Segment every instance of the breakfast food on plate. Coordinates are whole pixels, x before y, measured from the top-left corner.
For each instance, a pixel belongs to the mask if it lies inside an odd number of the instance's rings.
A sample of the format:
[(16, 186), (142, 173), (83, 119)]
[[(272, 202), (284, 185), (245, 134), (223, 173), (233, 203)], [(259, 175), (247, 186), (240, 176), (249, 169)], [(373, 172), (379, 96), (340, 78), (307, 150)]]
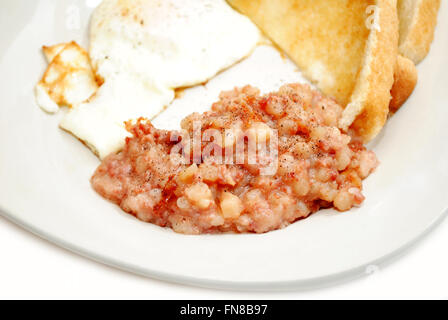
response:
[[(375, 137), (384, 125), (388, 116), (399, 109), (414, 90), (417, 80), (416, 64), (426, 55), (433, 37), (440, 0), (378, 0), (130, 0), (103, 0), (91, 18), (88, 53), (73, 41), (42, 48), (49, 66), (35, 89), (36, 102), (48, 113), (56, 113), (61, 105), (69, 108), (58, 125), (85, 143), (102, 161), (90, 180), (92, 187), (102, 196), (141, 220), (170, 228), (179, 233), (194, 234), (225, 232), (247, 232), (262, 233), (282, 228), (323, 208), (345, 211), (363, 203), (362, 181), (374, 171), (378, 164), (377, 156), (362, 145)], [(256, 75), (264, 92), (279, 90), (265, 95), (250, 85), (222, 93), (209, 112), (189, 114), (181, 123), (182, 130), (169, 131), (155, 128), (151, 121), (176, 98), (175, 90), (203, 83), (250, 55), (263, 38), (258, 27), (277, 45), (268, 47), (280, 57), (279, 47), (293, 60), (284, 59), (293, 72), (281, 79), (270, 72), (277, 65), (270, 63), (270, 69), (257, 62), (257, 67), (274, 80), (269, 82), (245, 69), (238, 74)], [(295, 65), (320, 91), (303, 84), (281, 84), (300, 81), (301, 76)], [(224, 77), (246, 83), (246, 78), (224, 73)], [(219, 87), (207, 92), (207, 98), (214, 98), (223, 88)]]
[(71, 107), (88, 99), (98, 89), (98, 85), (91, 67), (89, 57), (86, 51), (80, 47), (77, 43), (73, 42), (65, 44), (60, 44), (50, 47), (43, 47), (45, 56), (49, 65), (42, 79), (35, 87), (36, 100), (39, 106), (47, 112), (52, 113), (58, 112), (59, 106), (67, 106)]
[[(203, 114), (193, 114), (182, 121), (183, 134), (155, 129), (148, 121), (140, 120), (136, 123), (127, 123), (132, 136), (121, 153), (109, 155), (98, 168), (92, 178), (93, 188), (100, 194), (143, 221), (173, 228), (176, 232), (194, 234), (230, 231), (260, 233), (282, 228), (299, 219), (304, 218), (321, 208), (334, 207), (342, 212), (363, 202), (362, 182), (376, 167), (378, 163), (374, 153), (365, 149), (359, 139), (353, 138), (339, 130), (337, 125), (344, 110), (337, 104), (306, 85), (293, 84), (284, 86), (277, 92), (261, 96), (258, 90), (249, 86), (221, 94), (219, 101), (212, 105), (212, 110)], [(247, 154), (251, 141), (256, 141), (256, 164), (249, 162), (249, 155), (240, 162), (236, 159), (239, 144)], [(276, 162), (272, 151), (259, 147), (269, 141), (270, 146), (274, 138), (278, 138), (278, 158)], [(214, 140), (203, 138), (210, 128), (222, 134), (213, 136)], [(194, 140), (196, 133), (194, 125), (198, 122), (203, 125), (199, 134), (200, 143)], [(263, 174), (263, 169), (275, 163), (275, 170)], [(193, 156), (189, 150), (199, 148), (201, 157)], [(222, 153), (226, 155), (225, 161), (220, 157)], [(182, 148), (172, 150), (181, 143)], [(211, 145), (213, 152), (207, 152)]]
[(103, 83), (97, 92), (86, 101), (87, 97), (73, 106), (61, 121), (60, 126), (82, 140), (102, 159), (111, 152), (117, 152), (123, 147), (125, 139), (129, 134), (125, 129), (123, 122), (141, 117), (152, 118), (161, 112), (175, 97), (174, 90), (179, 87), (191, 86), (205, 81), (249, 55), (260, 39), (260, 33), (257, 27), (246, 17), (235, 11), (222, 0), (186, 0), (181, 2), (174, 0), (104, 0), (95, 10), (91, 21), (89, 54), (95, 74)]
[(398, 13), (400, 21), (400, 29), (399, 52), (410, 59), (416, 64), (423, 60), (428, 53), (434, 36), (434, 32), (437, 21), (437, 16), (440, 5), (440, 0), (398, 0)]
[(367, 1), (333, 0), (227, 0), (233, 7), (250, 17), (279, 47), (285, 51), (311, 81), (324, 93), (335, 98), (345, 109), (339, 125), (346, 131), (351, 125), (365, 141), (371, 140), (382, 128), (387, 118), (389, 108), (390, 92), (394, 79), (394, 72), (398, 49), (398, 22), (396, 6), (396, 0), (373, 0)]
[(395, 80), (391, 90), (391, 94), (392, 98), (390, 102), (389, 109), (391, 113), (395, 112), (401, 107), (411, 94), (415, 87), (417, 82), (418, 76), (417, 70), (415, 64), (411, 60), (400, 55), (398, 55), (395, 73), (394, 78)]

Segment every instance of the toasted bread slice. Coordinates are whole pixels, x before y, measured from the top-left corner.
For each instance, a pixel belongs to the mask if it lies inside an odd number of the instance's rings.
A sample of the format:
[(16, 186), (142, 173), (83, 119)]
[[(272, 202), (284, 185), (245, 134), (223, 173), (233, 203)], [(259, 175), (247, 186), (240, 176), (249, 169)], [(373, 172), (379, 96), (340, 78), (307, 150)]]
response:
[(425, 58), (429, 51), (434, 36), (434, 32), (437, 21), (437, 16), (440, 5), (440, 0), (398, 0), (399, 30), (400, 34), (399, 47), (399, 53), (410, 59), (416, 64)]
[(398, 22), (396, 6), (396, 0), (241, 0), (227, 0), (233, 7), (249, 17), (296, 63), (307, 78), (317, 85), (322, 92), (335, 98), (341, 105), (346, 106), (340, 125), (346, 131), (351, 125), (365, 141), (372, 139), (380, 130), (386, 121), (389, 110), (390, 92), (394, 79), (394, 72), (398, 50)]
[(391, 94), (392, 98), (389, 106), (390, 112), (395, 113), (404, 103), (409, 97), (412, 93), (417, 83), (418, 75), (416, 67), (413, 61), (405, 57), (398, 55), (394, 78), (395, 80), (391, 90)]

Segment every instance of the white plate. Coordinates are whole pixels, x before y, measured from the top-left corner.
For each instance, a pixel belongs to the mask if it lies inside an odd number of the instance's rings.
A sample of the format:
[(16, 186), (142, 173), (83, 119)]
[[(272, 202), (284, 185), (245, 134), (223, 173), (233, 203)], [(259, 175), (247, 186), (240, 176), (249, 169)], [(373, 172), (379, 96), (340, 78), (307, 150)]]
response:
[[(215, 287), (240, 288), (280, 288), (322, 284), (346, 276), (357, 275), (414, 242), (442, 218), (448, 205), (448, 67), (448, 4), (443, 1), (435, 40), (430, 55), (419, 67), (419, 83), (412, 97), (371, 145), (381, 161), (380, 167), (365, 183), (366, 202), (361, 207), (345, 214), (329, 210), (320, 212), (283, 230), (261, 235), (220, 235), (186, 236), (149, 224), (142, 223), (101, 198), (90, 188), (89, 179), (98, 163), (97, 158), (73, 137), (57, 128), (58, 116), (45, 115), (34, 103), (33, 87), (46, 67), (39, 46), (75, 39), (85, 45), (90, 6), (97, 1), (78, 1), (76, 6), (72, 1), (2, 1), (0, 13), (0, 83), (1, 93), (0, 126), (0, 205), (3, 215), (32, 231), (62, 246), (99, 261), (130, 271), (165, 280)], [(199, 87), (187, 93), (184, 101), (199, 101), (198, 109), (208, 106), (205, 102), (213, 98), (214, 89), (239, 81), (230, 70), (211, 82), (209, 88)], [(266, 81), (276, 79), (271, 85), (278, 85), (281, 81), (300, 80), (300, 74), (294, 73), (286, 60), (282, 63), (289, 69), (280, 75), (267, 74)], [(270, 67), (269, 60), (263, 65), (247, 61), (238, 67), (250, 74), (254, 71), (278, 69)], [(178, 107), (158, 120), (161, 126), (168, 119), (173, 120), (184, 108)], [(263, 84), (263, 77), (261, 73), (246, 79), (256, 79)], [(263, 60), (272, 52), (265, 52)]]

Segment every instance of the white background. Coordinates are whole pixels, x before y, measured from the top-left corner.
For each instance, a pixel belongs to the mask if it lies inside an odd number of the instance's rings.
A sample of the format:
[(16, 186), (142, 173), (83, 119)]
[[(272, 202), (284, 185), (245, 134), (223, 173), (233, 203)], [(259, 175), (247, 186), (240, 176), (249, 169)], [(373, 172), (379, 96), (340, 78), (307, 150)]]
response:
[(198, 288), (167, 283), (138, 276), (108, 267), (79, 256), (60, 248), (25, 231), (0, 216), (0, 299), (20, 298), (31, 299), (428, 299), (448, 299), (448, 221), (443, 222), (419, 242), (400, 256), (394, 259), (371, 274), (361, 278), (330, 287), (303, 291), (273, 292), (236, 292)]

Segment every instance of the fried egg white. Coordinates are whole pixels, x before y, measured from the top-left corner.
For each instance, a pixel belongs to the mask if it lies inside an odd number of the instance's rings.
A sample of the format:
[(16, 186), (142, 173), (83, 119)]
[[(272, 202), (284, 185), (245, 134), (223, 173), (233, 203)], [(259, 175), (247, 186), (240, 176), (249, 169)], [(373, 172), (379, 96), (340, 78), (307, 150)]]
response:
[(50, 47), (43, 46), (43, 51), (49, 65), (41, 80), (35, 87), (35, 92), (37, 104), (44, 110), (49, 113), (53, 113), (57, 112), (60, 106), (65, 106), (72, 107), (88, 99), (98, 88), (98, 86), (90, 62), (87, 52), (76, 43), (72, 42), (55, 45)]
[(81, 140), (96, 154), (102, 159), (111, 153), (121, 150), (125, 142), (125, 138), (132, 135), (125, 128), (124, 122), (130, 120), (144, 117), (148, 118), (154, 114), (154, 110), (159, 110), (160, 107), (167, 105), (174, 99), (174, 91), (164, 88), (151, 87), (151, 84), (141, 81), (137, 81), (131, 76), (124, 74), (119, 77), (114, 77), (107, 80), (99, 89), (92, 99), (73, 108), (63, 117), (60, 123), (61, 128), (72, 133)]
[(229, 67), (250, 54), (260, 39), (260, 34), (257, 28), (252, 22), (229, 7), (224, 0), (104, 0), (95, 11), (92, 17), (90, 35), (90, 57), (96, 75), (105, 82), (97, 93), (86, 102), (71, 109), (59, 125), (85, 142), (101, 158), (122, 148), (129, 133), (124, 129), (124, 122), (141, 117), (151, 119), (163, 110), (174, 98), (174, 88), (190, 86), (207, 81), (220, 71)]

